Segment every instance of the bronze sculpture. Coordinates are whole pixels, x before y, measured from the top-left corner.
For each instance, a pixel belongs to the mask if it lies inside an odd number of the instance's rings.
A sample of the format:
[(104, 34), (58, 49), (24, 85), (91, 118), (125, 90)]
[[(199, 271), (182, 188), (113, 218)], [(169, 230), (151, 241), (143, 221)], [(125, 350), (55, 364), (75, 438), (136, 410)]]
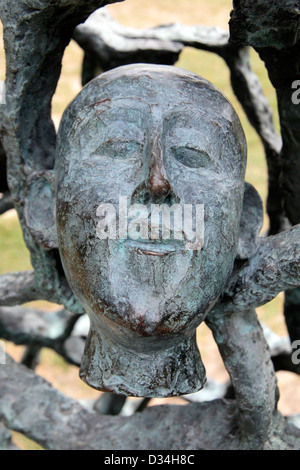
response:
[[(254, 309), (276, 296), (280, 291), (299, 287), (299, 226), (271, 237), (259, 238), (262, 221), (261, 201), (254, 189), (244, 183), (245, 150), (242, 132), (229, 104), (209, 84), (189, 74), (169, 71), (177, 86), (167, 80), (157, 107), (155, 95), (161, 87), (151, 84), (156, 67), (147, 66), (150, 76), (144, 77), (140, 67), (125, 69), (141, 73), (136, 83), (119, 75), (121, 88), (113, 82), (120, 72), (113, 72), (90, 84), (68, 110), (59, 134), (58, 154), (55, 150), (55, 134), (50, 117), (50, 103), (59, 76), (61, 56), (76, 24), (84, 20), (100, 3), (76, 1), (46, 2), (44, 6), (25, 0), (8, 7), (5, 1), (1, 7), (5, 30), (8, 66), (7, 87), (7, 103), (1, 117), (3, 124), (2, 140), (8, 159), (8, 180), (11, 194), (19, 214), (35, 272), (1, 277), (2, 306), (42, 297), (60, 303), (75, 314), (83, 313), (83, 308), (75, 299), (61, 268), (55, 222), (54, 160), (58, 177), (58, 229), (61, 257), (72, 287), (92, 317), (94, 330), (96, 322), (110, 339), (105, 373), (97, 371), (99, 356), (92, 349), (83, 363), (82, 375), (94, 386), (124, 393), (166, 396), (198, 389), (204, 382), (203, 371), (197, 351), (193, 350), (197, 363), (191, 362), (176, 373), (176, 366), (180, 348), (170, 349), (168, 376), (160, 375), (164, 368), (157, 359), (167, 359), (162, 350), (180, 338), (184, 327), (193, 341), (193, 330), (203, 319), (211, 327), (230, 375), (235, 395), (235, 403), (214, 403), (210, 410), (224, 408), (228, 423), (238, 423), (239, 428), (220, 442), (219, 446), (250, 448), (297, 446), (295, 438), (285, 430), (285, 423), (275, 409), (278, 398), (274, 371), (268, 349)], [(176, 254), (183, 263), (170, 261), (176, 256), (170, 243), (167, 248), (148, 243), (138, 247), (130, 242), (133, 252), (117, 257), (123, 243), (104, 243), (95, 236), (97, 207), (104, 202), (113, 202), (121, 188), (134, 204), (193, 202), (188, 195), (200, 195), (206, 211), (205, 226), (207, 230), (203, 250)], [(138, 308), (130, 294), (138, 292), (138, 284), (149, 260), (153, 263), (152, 273), (159, 272), (162, 262), (179, 274), (189, 269), (190, 259), (200, 260), (204, 252), (207, 256), (202, 273), (191, 262), (197, 282), (181, 283), (169, 273), (158, 277), (176, 289), (163, 293), (164, 282), (157, 282), (154, 296), (149, 280), (141, 285), (146, 293), (138, 298)], [(116, 121), (102, 142), (101, 116), (105, 118), (111, 94), (105, 95), (110, 86), (113, 96), (130, 105), (129, 89), (136, 98), (141, 89), (154, 109), (138, 116), (136, 103), (119, 124), (116, 120), (117, 111), (124, 114), (124, 107), (112, 107), (112, 121)], [(178, 120), (184, 132), (173, 132), (171, 118), (166, 125), (164, 133), (144, 147), (144, 121), (150, 137), (153, 124), (150, 117), (161, 107), (171, 107), (178, 90), (180, 107)], [(199, 97), (199, 103), (208, 103), (201, 111), (181, 89), (183, 74), (192, 92), (196, 85), (213, 100)], [(15, 382), (6, 380), (7, 371), (1, 370), (4, 398)], [(148, 359), (157, 342), (162, 346), (151, 371)], [(145, 307), (160, 293), (162, 307), (150, 311)], [(168, 303), (177, 288), (182, 289), (179, 305)], [(99, 348), (99, 332), (93, 332), (88, 344)], [(112, 275), (97, 277), (98, 262)], [(122, 354), (119, 358), (111, 346), (118, 341), (122, 344)], [(33, 28), (30, 38), (21, 34), (25, 23)], [(227, 45), (220, 47), (229, 62), (229, 52), (235, 50)], [(205, 287), (203, 298), (193, 287), (200, 284)], [(150, 339), (144, 365), (142, 355), (145, 342)], [(6, 409), (10, 409), (6, 401), (0, 412), (10, 421)], [(184, 119), (183, 110), (187, 104), (193, 111)], [(137, 383), (143, 369), (148, 371), (148, 377)], [(150, 321), (141, 323), (141, 310)], [(108, 181), (115, 190), (112, 196), (107, 189)], [(216, 99), (217, 109), (206, 111)], [(222, 142), (221, 148), (209, 148), (214, 143)], [(169, 132), (171, 145), (166, 145), (164, 140)], [(234, 166), (228, 153), (234, 149)], [(44, 41), (37, 42), (36, 37), (42, 32)], [(118, 174), (117, 182), (110, 180), (112, 174)], [(189, 319), (180, 319), (181, 309)], [(127, 370), (120, 368), (122, 356)], [(96, 88), (108, 79), (104, 89)], [(175, 310), (178, 315), (175, 322), (171, 313)], [(99, 119), (89, 119), (98, 111)], [(226, 129), (226, 141), (222, 137), (222, 129)], [(140, 269), (132, 277), (133, 266)], [(126, 384), (125, 371), (132, 382)], [(64, 7), (72, 5), (67, 16)], [(131, 151), (131, 164), (125, 159)], [(107, 246), (112, 246), (112, 254), (108, 255)], [(72, 318), (65, 326), (71, 330)], [(118, 152), (121, 162), (113, 159)], [(184, 360), (188, 358), (186, 342)], [(134, 356), (138, 363), (129, 364)], [(203, 145), (197, 150), (195, 141)], [(112, 139), (119, 134), (119, 143)], [(208, 132), (215, 137), (207, 140)], [(158, 331), (162, 322), (165, 330)], [(190, 295), (191, 303), (184, 305)], [(13, 21), (17, 28), (9, 28)], [(109, 160), (111, 169), (105, 169)], [(204, 416), (204, 409), (197, 411)]]
[[(246, 158), (246, 143), (238, 118), (228, 101), (210, 84), (194, 74), (174, 68), (141, 64), (117, 69), (102, 75), (87, 86), (65, 113), (59, 133), (56, 171), (57, 177), (57, 223), (61, 256), (71, 286), (90, 316), (92, 325), (80, 374), (91, 385), (98, 389), (139, 396), (170, 396), (198, 391), (206, 382), (196, 343), (196, 327), (204, 320), (221, 293), (232, 270), (237, 250), (243, 195)], [(185, 244), (176, 240), (99, 240), (96, 235), (96, 208), (102, 203), (112, 203), (117, 207), (120, 197), (125, 197), (133, 204), (167, 204), (170, 208), (176, 203), (205, 205), (205, 235), (203, 249), (186, 249)]]

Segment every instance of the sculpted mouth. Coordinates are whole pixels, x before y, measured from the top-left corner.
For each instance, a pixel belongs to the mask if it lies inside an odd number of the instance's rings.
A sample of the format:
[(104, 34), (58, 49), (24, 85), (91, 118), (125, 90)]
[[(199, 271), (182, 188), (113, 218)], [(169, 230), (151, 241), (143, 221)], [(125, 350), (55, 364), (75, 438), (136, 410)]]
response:
[(129, 239), (125, 243), (125, 245), (129, 250), (137, 252), (138, 254), (142, 254), (150, 256), (160, 256), (160, 257), (176, 253), (177, 252), (182, 249), (182, 243), (176, 242), (177, 241), (162, 240), (142, 241)]

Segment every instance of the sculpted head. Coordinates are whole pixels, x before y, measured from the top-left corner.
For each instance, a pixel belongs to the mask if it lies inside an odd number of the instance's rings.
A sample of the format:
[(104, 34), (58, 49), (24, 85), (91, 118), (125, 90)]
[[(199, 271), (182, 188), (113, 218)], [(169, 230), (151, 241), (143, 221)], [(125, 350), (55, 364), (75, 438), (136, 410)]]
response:
[[(95, 388), (134, 396), (168, 396), (189, 393), (199, 390), (205, 382), (205, 373), (196, 344), (196, 329), (218, 299), (231, 273), (236, 256), (243, 199), (246, 158), (246, 143), (239, 120), (232, 106), (214, 86), (199, 76), (174, 67), (141, 65), (118, 68), (102, 75), (87, 85), (65, 112), (59, 132), (56, 173), (57, 225), (60, 252), (66, 274), (74, 292), (90, 316), (91, 328), (81, 369), (81, 378)], [(163, 205), (167, 209), (175, 205), (182, 210), (182, 230), (173, 224), (168, 238), (154, 235), (156, 227), (146, 228), (154, 209)], [(197, 243), (188, 238), (187, 221), (191, 214)], [(107, 230), (103, 232), (103, 220), (113, 222)]]

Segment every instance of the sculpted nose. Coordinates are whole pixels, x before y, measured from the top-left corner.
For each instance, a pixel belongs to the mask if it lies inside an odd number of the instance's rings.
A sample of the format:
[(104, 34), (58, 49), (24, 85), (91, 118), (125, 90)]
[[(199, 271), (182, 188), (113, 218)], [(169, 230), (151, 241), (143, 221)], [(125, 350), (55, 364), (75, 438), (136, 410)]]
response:
[(164, 160), (163, 149), (160, 135), (157, 135), (152, 139), (150, 156), (147, 162), (146, 177), (144, 181), (136, 188), (132, 196), (131, 203), (134, 204), (152, 204), (150, 203), (159, 204), (167, 204), (172, 205), (179, 202), (179, 198), (175, 194), (170, 185), (164, 165)]
[(146, 184), (148, 190), (150, 194), (154, 200), (160, 200), (164, 199), (169, 195), (171, 190), (164, 165), (163, 158), (163, 150), (161, 141), (160, 136), (155, 136), (152, 143), (151, 150), (150, 160), (149, 165), (149, 173), (148, 178)]

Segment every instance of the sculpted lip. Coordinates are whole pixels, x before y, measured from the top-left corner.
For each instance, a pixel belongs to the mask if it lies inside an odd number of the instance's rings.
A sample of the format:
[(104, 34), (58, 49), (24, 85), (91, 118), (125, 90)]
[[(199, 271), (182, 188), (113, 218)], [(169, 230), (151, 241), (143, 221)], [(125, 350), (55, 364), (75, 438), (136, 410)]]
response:
[(140, 254), (150, 255), (155, 256), (165, 256), (174, 253), (178, 251), (179, 247), (174, 244), (170, 243), (166, 243), (160, 240), (148, 242), (143, 242), (135, 240), (126, 240), (125, 245), (129, 250), (134, 251)]

